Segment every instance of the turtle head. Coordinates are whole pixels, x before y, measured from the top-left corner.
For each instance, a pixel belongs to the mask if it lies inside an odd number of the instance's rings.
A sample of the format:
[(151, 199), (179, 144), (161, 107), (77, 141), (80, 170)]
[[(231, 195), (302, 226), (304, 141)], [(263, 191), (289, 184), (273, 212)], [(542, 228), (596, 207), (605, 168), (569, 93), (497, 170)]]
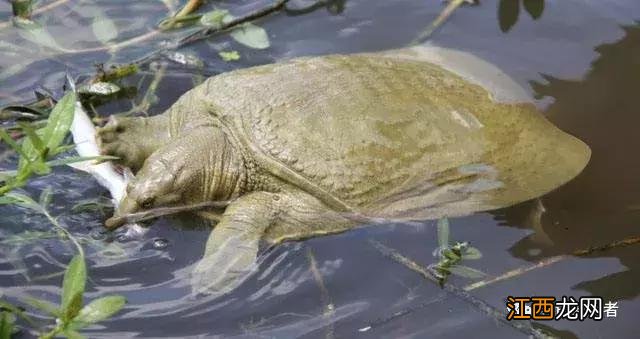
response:
[(178, 205), (182, 202), (185, 186), (181, 178), (184, 178), (184, 167), (175, 162), (170, 162), (162, 158), (155, 159), (149, 158), (145, 163), (141, 170), (137, 173), (135, 178), (128, 183), (125, 196), (120, 203), (114, 216), (106, 221), (106, 227), (110, 229), (115, 229), (125, 224), (129, 215), (146, 211), (162, 207), (170, 207)]
[(170, 213), (192, 209), (190, 206), (205, 202), (220, 201), (227, 201), (238, 196), (245, 181), (240, 179), (246, 174), (242, 157), (228, 141), (223, 132), (216, 128), (202, 127), (190, 131), (188, 135), (183, 136), (158, 150), (149, 156), (136, 176), (128, 185), (125, 197), (120, 203), (115, 215), (106, 222), (107, 228), (114, 229), (140, 216), (130, 217), (133, 213), (148, 212), (143, 218), (169, 214), (168, 208), (172, 208)]

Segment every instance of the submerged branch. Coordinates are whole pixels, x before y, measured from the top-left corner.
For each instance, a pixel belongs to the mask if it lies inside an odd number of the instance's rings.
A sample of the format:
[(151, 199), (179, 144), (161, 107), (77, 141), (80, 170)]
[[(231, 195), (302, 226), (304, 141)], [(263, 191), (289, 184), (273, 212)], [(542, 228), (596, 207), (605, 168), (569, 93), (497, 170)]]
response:
[[(404, 256), (394, 249), (388, 247), (374, 240), (370, 240), (371, 244), (386, 257), (391, 259), (401, 264), (424, 277), (426, 279), (442, 287), (447, 292), (461, 299), (470, 304), (476, 309), (497, 321), (502, 323), (523, 333), (536, 338), (547, 338), (548, 335), (537, 329), (532, 326), (532, 322), (528, 321), (518, 322), (513, 322), (506, 320), (505, 314), (482, 300), (473, 296), (466, 290), (449, 283), (444, 283), (441, 285), (439, 281), (425, 268)], [(372, 326), (361, 330), (364, 331), (369, 330)]]
[[(572, 256), (587, 256), (595, 253), (617, 248), (640, 244), (640, 236), (633, 236), (603, 245), (574, 251), (572, 254), (555, 256), (543, 259), (534, 264), (524, 267), (520, 267), (506, 272), (498, 276), (472, 283), (462, 288), (463, 292), (468, 292), (519, 276), (525, 273), (557, 263)], [(395, 312), (389, 316), (377, 320), (371, 323), (364, 329), (368, 330), (403, 316), (425, 308), (437, 302), (444, 300), (444, 296), (437, 297), (421, 304)], [(422, 274), (422, 271), (427, 271), (419, 265), (414, 263), (411, 266), (417, 265), (420, 269), (418, 273)]]

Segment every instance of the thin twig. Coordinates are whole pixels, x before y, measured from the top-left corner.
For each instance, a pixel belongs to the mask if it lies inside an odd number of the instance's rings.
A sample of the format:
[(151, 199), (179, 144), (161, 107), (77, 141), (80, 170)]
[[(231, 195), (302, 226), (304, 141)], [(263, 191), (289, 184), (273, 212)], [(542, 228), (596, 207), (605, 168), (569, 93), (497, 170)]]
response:
[(430, 38), (432, 34), (440, 28), (444, 22), (446, 22), (453, 13), (458, 8), (465, 3), (475, 4), (478, 2), (475, 0), (450, 0), (448, 5), (444, 8), (436, 19), (432, 21), (430, 25), (415, 39), (411, 43), (411, 45), (416, 45), (421, 43)]
[(210, 201), (200, 203), (170, 207), (162, 207), (140, 212), (111, 217), (107, 222), (108, 223), (107, 227), (111, 229), (110, 224), (124, 225), (157, 218), (161, 216), (174, 214), (182, 212), (199, 210), (206, 208), (224, 208), (232, 201)]
[(516, 277), (530, 271), (540, 268), (545, 267), (560, 261), (564, 259), (569, 256), (555, 256), (553, 257), (546, 258), (532, 265), (524, 267), (520, 267), (516, 269), (508, 271), (504, 273), (499, 276), (485, 279), (468, 285), (463, 288), (465, 291), (469, 291), (486, 286), (501, 281)]
[[(502, 323), (523, 333), (538, 338), (547, 338), (548, 334), (542, 332), (541, 330), (535, 329), (530, 321), (518, 322), (511, 322), (507, 320), (504, 314), (484, 301), (475, 297), (463, 289), (449, 283), (443, 283), (441, 286), (447, 292), (459, 298), (472, 305), (473, 307), (497, 321)], [(418, 273), (426, 279), (440, 286), (440, 282), (425, 268), (406, 257), (402, 255), (394, 249), (388, 247), (374, 240), (370, 240), (371, 244), (386, 257), (391, 259)], [(367, 330), (372, 328), (368, 326)]]
[(520, 267), (506, 272), (498, 276), (492, 278), (488, 278), (471, 284), (464, 287), (464, 290), (469, 291), (489, 285), (494, 283), (512, 278), (533, 270), (549, 266), (560, 261), (564, 260), (573, 256), (577, 256), (581, 257), (590, 255), (597, 252), (600, 252), (616, 248), (624, 247), (640, 243), (640, 236), (633, 236), (600, 246), (592, 247), (585, 249), (577, 250), (567, 255), (559, 255), (542, 259), (534, 264), (524, 267)]
[[(318, 269), (317, 264), (315, 257), (311, 248), (307, 248), (307, 258), (309, 262), (309, 268), (320, 291), (321, 295), (321, 299), (324, 309), (323, 313), (323, 317), (330, 318), (334, 316), (335, 312), (335, 308), (325, 284), (321, 273)], [(335, 329), (332, 321), (328, 326), (326, 337), (328, 339), (333, 339), (335, 336)]]

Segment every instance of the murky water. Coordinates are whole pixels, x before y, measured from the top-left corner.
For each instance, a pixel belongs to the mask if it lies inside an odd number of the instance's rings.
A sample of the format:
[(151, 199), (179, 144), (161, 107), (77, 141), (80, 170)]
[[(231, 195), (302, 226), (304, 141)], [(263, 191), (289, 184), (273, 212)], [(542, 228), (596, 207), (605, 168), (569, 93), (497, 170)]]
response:
[[(190, 296), (188, 275), (193, 264), (201, 257), (208, 231), (188, 221), (157, 220), (142, 240), (121, 241), (99, 234), (105, 216), (98, 212), (74, 212), (70, 208), (82, 200), (106, 194), (91, 177), (68, 169), (59, 169), (27, 186), (32, 195), (51, 185), (55, 193), (51, 209), (72, 232), (84, 238), (88, 253), (90, 281), (88, 299), (113, 292), (127, 296), (128, 306), (115, 317), (84, 332), (90, 337), (323, 337), (511, 337), (523, 335), (378, 253), (369, 242), (374, 239), (427, 266), (436, 260), (431, 253), (437, 245), (434, 221), (417, 226), (384, 225), (280, 246), (266, 254), (258, 273), (234, 292), (216, 300)], [(520, 5), (518, 19), (507, 33), (501, 32), (497, 1), (484, 0), (481, 6), (461, 8), (431, 40), (434, 44), (468, 51), (495, 63), (535, 95), (540, 108), (558, 126), (585, 141), (594, 150), (591, 162), (582, 174), (567, 185), (538, 200), (499, 211), (450, 220), (453, 240), (469, 241), (483, 253), (483, 259), (468, 264), (492, 276), (548, 258), (638, 235), (640, 192), (640, 161), (635, 148), (639, 146), (640, 30), (640, 3), (636, 0), (546, 0), (543, 15), (534, 21)], [(160, 58), (126, 83), (140, 87), (136, 96), (95, 108), (102, 115), (125, 111), (140, 103), (158, 68), (166, 70), (155, 91), (158, 100), (146, 108), (149, 114), (159, 113), (206, 75), (297, 56), (381, 50), (400, 47), (412, 40), (443, 8), (440, 2), (347, 0), (342, 11), (320, 9), (304, 15), (278, 14), (259, 21), (270, 34), (272, 46), (266, 50), (251, 50), (222, 35), (182, 49), (199, 54), (206, 64), (205, 69), (192, 69)], [(143, 56), (165, 39), (184, 33), (153, 36), (143, 42), (124, 46), (116, 54), (105, 53), (87, 27), (98, 11), (115, 19), (119, 29), (116, 43), (147, 33), (166, 14), (168, 1), (110, 1), (68, 1), (39, 16), (66, 51), (56, 52), (23, 41), (11, 27), (0, 28), (0, 105), (32, 99), (32, 90), (39, 85), (60, 92), (64, 71), (89, 76), (94, 62), (124, 62)], [(506, 296), (599, 296), (618, 303), (618, 316), (602, 320), (543, 322), (564, 337), (630, 337), (637, 332), (636, 316), (640, 310), (640, 246), (631, 246), (600, 252), (588, 257), (568, 257), (558, 262), (472, 291), (473, 295), (502, 311)], [(22, 209), (0, 207), (0, 285), (6, 298), (14, 301), (27, 294), (57, 301), (62, 270), (73, 254), (72, 246), (55, 238), (16, 244), (11, 237), (27, 230), (51, 230), (45, 218)], [(219, 5), (240, 14), (265, 5), (267, 1), (223, 1)], [(219, 49), (237, 49), (243, 58), (235, 63), (222, 62), (216, 54)], [(409, 314), (380, 325), (376, 320), (410, 308)], [(314, 257), (323, 282), (319, 283), (310, 268), (310, 256)], [(1, 2), (0, 21), (10, 18), (10, 4)], [(462, 287), (474, 281), (454, 276), (449, 282)], [(8, 156), (0, 165), (4, 168), (14, 165), (15, 156)], [(377, 325), (365, 333), (357, 331), (373, 322)], [(502, 17), (502, 26), (514, 21), (512, 17)]]

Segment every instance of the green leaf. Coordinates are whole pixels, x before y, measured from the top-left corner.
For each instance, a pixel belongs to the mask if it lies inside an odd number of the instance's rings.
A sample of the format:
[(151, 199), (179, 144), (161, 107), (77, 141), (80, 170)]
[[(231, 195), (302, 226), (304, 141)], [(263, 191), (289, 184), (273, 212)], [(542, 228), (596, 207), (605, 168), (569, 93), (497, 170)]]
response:
[(462, 257), (450, 249), (448, 248), (446, 248), (441, 251), (443, 257), (450, 260), (454, 262), (459, 262), (461, 258)]
[(84, 307), (75, 318), (72, 325), (73, 329), (78, 329), (94, 323), (96, 323), (109, 318), (123, 308), (126, 303), (126, 299), (122, 296), (106, 296), (93, 301)]
[(221, 51), (217, 54), (225, 61), (235, 61), (240, 59), (240, 54), (236, 51)]
[(61, 312), (56, 305), (47, 301), (28, 296), (21, 300), (30, 306), (43, 312), (49, 315), (56, 317), (61, 317), (62, 313)]
[(450, 266), (440, 265), (441, 264), (436, 264), (435, 266), (434, 264), (434, 268), (439, 274), (443, 275), (447, 275), (451, 273), (450, 270)]
[[(0, 300), (0, 310), (4, 309), (10, 313), (20, 318), (32, 326), (37, 326), (31, 317), (30, 317), (26, 314), (25, 314), (23, 310), (13, 305), (6, 302)], [(12, 319), (16, 319), (14, 318), (9, 318)]]
[(72, 297), (70, 302), (68, 306), (63, 311), (61, 319), (64, 324), (69, 324), (79, 313), (82, 307), (83, 301), (83, 294), (77, 293)]
[(262, 28), (256, 25), (251, 23), (247, 23), (231, 31), (230, 35), (238, 42), (248, 47), (256, 49), (265, 49), (270, 47), (270, 43), (269, 38), (266, 31)]
[[(56, 105), (50, 114), (46, 126), (36, 132), (38, 134), (49, 154), (54, 155), (66, 136), (73, 120), (76, 100), (76, 95), (72, 92), (68, 92)], [(23, 142), (18, 168), (18, 173), (25, 173), (30, 170), (38, 174), (48, 174), (51, 170), (44, 161), (45, 154), (38, 151), (36, 146), (32, 142), (30, 138)], [(24, 175), (28, 177), (28, 173)]]
[(53, 109), (49, 117), (47, 124), (44, 128), (43, 135), (43, 139), (46, 143), (47, 148), (51, 150), (57, 149), (61, 144), (68, 132), (73, 121), (76, 101), (76, 94), (70, 90), (56, 105)]
[(85, 339), (86, 337), (76, 331), (75, 331), (71, 329), (67, 329), (63, 331), (64, 337), (65, 335), (67, 339)]
[(498, 13), (499, 25), (502, 32), (508, 32), (516, 23), (518, 19), (520, 8), (520, 0), (500, 0), (498, 9)]
[(21, 150), (19, 153), (21, 156), (19, 160), (17, 174), (27, 177), (30, 175), (30, 172), (47, 173), (48, 168), (44, 163), (42, 158), (43, 154), (37, 151), (28, 137), (25, 141), (24, 139), (21, 146)]
[(540, 18), (544, 12), (545, 4), (544, 0), (524, 0), (524, 5), (525, 9), (534, 20), (536, 20)]
[(66, 319), (70, 320), (77, 315), (82, 305), (82, 297), (85, 289), (86, 279), (87, 277), (84, 259), (81, 255), (75, 255), (66, 270), (63, 281), (63, 289), (62, 294), (61, 307)]
[(441, 248), (445, 248), (449, 246), (449, 223), (447, 218), (445, 217), (439, 219), (437, 223), (438, 245)]
[(99, 41), (105, 44), (112, 40), (116, 38), (118, 34), (118, 30), (116, 26), (112, 20), (105, 16), (101, 15), (93, 19), (92, 25), (92, 29), (94, 34)]
[(14, 204), (24, 208), (27, 208), (36, 211), (40, 213), (42, 212), (42, 207), (29, 196), (21, 193), (11, 192), (2, 197), (5, 199), (0, 200), (0, 204)]
[(18, 124), (27, 137), (31, 144), (40, 155), (45, 155), (47, 151), (46, 147), (41, 138), (32, 127), (28, 124), (20, 122)]
[(200, 19), (200, 24), (208, 27), (219, 28), (225, 23), (224, 20), (226, 16), (229, 16), (229, 11), (227, 10), (218, 9), (205, 13)]
[(473, 268), (461, 265), (457, 265), (448, 268), (449, 272), (453, 273), (452, 274), (467, 278), (474, 279), (482, 278), (486, 276), (487, 275), (483, 272)]
[(14, 331), (14, 327), (15, 317), (13, 316), (8, 312), (6, 312), (2, 311), (1, 313), (0, 311), (0, 339), (11, 339), (11, 337)]
[(51, 168), (47, 166), (45, 162), (43, 162), (41, 158), (34, 158), (36, 159), (32, 159), (29, 163), (28, 161), (27, 164), (28, 169), (26, 168), (20, 168), (19, 173), (25, 173), (22, 175), (25, 175), (25, 179), (29, 177), (31, 173), (27, 173), (28, 170), (37, 174), (40, 175), (45, 175), (51, 172)]
[(5, 310), (14, 313), (18, 313), (21, 311), (17, 307), (7, 302), (0, 300), (0, 310), (4, 311)]
[(482, 258), (482, 254), (481, 253), (477, 248), (473, 247), (468, 247), (463, 251), (462, 255), (462, 259), (467, 260), (476, 260)]

